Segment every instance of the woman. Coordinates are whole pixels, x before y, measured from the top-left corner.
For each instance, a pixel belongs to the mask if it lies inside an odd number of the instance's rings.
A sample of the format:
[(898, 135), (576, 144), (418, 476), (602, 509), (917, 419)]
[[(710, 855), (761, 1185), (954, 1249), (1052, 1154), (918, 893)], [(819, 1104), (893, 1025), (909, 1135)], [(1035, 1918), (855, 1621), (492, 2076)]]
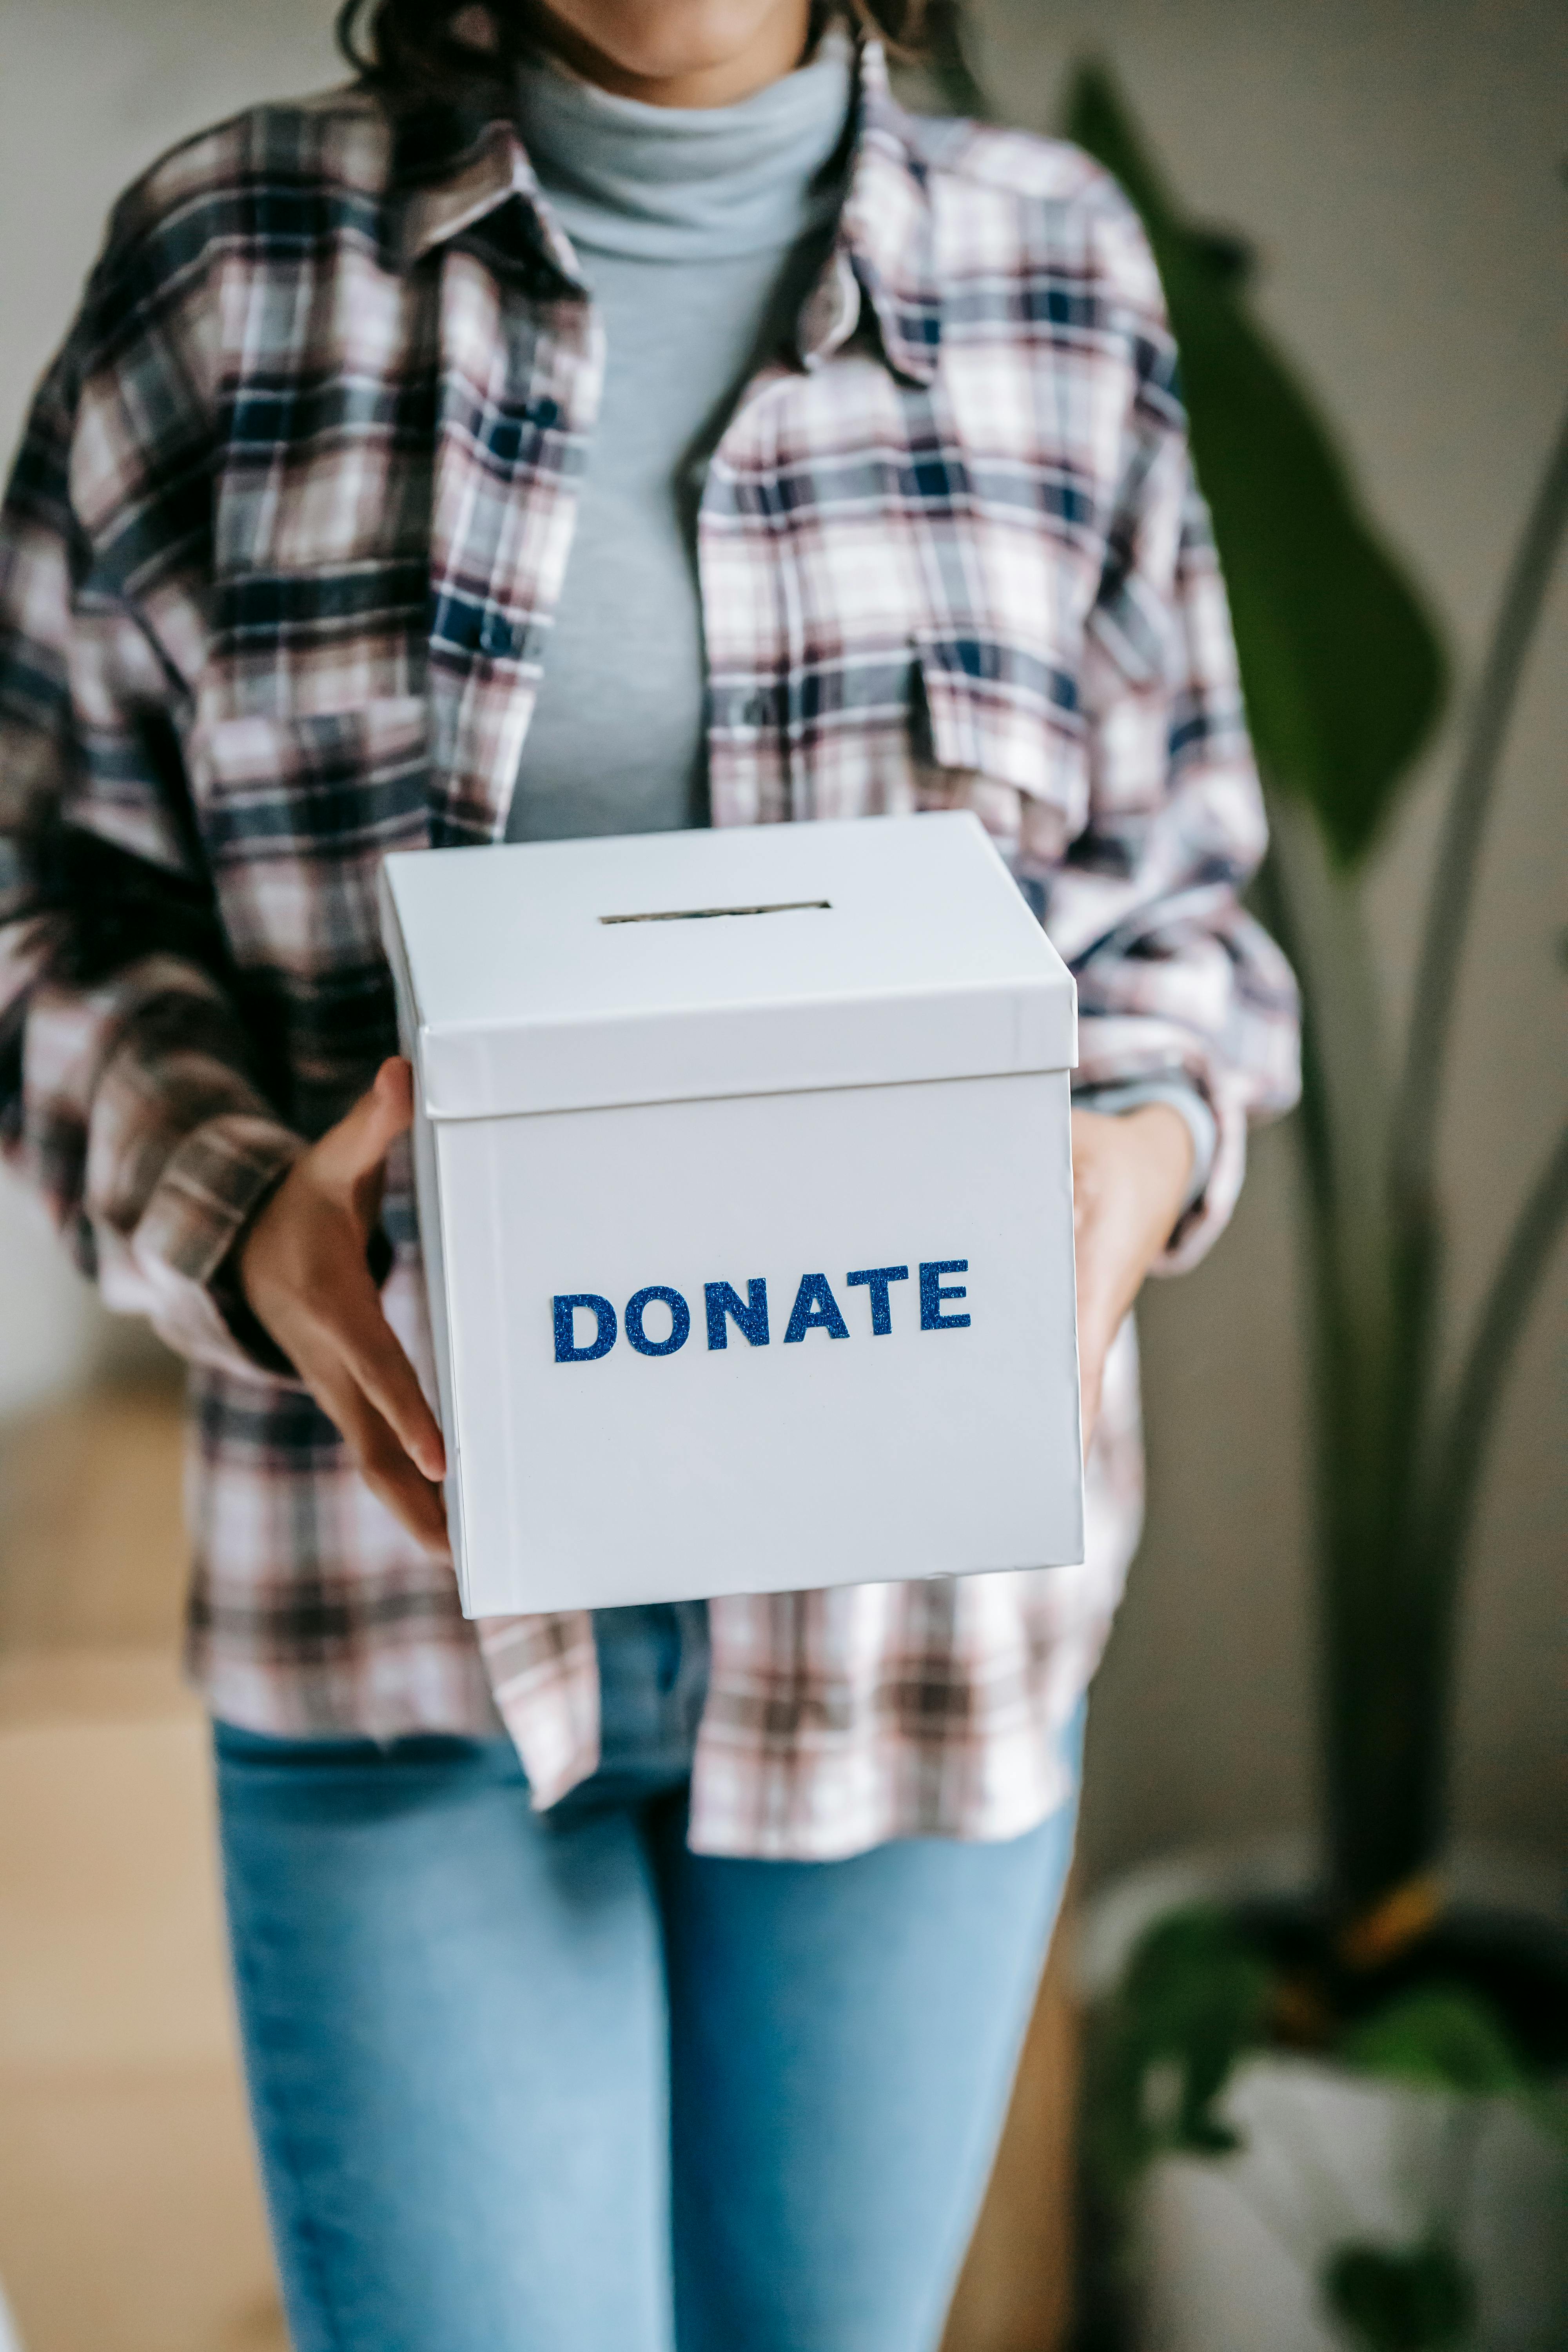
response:
[[(1117, 191), (1068, 148), (902, 115), (869, 29), (919, 30), (897, 0), (845, 23), (805, 0), (393, 0), (346, 13), (364, 48), (353, 89), (245, 115), (166, 157), (121, 204), (76, 328), (41, 391), (5, 517), (0, 713), (8, 827), (0, 1038), (4, 1134), (114, 1306), (146, 1314), (195, 1364), (193, 1669), (214, 1710), (226, 1894), (253, 2105), (294, 2340), (301, 2350), (899, 2352), (933, 2342), (985, 2176), (1070, 1848), (1084, 1694), (1135, 1537), (1140, 1496), (1131, 1306), (1146, 1273), (1192, 1263), (1237, 1197), (1247, 1118), (1290, 1101), (1296, 1042), (1289, 976), (1236, 898), (1263, 845), (1221, 588), (1189, 469), (1172, 348), (1147, 248)], [(977, 807), (1079, 981), (1082, 1045), (1073, 1144), (1091, 1541), (1084, 1570), (465, 1625), (443, 1553), (441, 1435), (429, 1410), (405, 1141), (410, 1099), (374, 919), (374, 872), (387, 848), (869, 813)]]

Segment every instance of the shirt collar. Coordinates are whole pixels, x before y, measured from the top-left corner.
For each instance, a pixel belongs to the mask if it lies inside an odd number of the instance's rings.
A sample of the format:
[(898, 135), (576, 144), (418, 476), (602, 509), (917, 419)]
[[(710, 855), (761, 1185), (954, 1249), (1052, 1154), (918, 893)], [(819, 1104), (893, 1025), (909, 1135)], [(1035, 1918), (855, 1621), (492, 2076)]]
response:
[(514, 124), (503, 114), (489, 119), (447, 107), (432, 108), (404, 119), (397, 126), (394, 153), (395, 250), (399, 266), (405, 269), (500, 210), (513, 197), (520, 199), (530, 241), (574, 288), (583, 285), (574, 254), (550, 212)]
[[(885, 356), (896, 374), (928, 384), (936, 373), (941, 327), (928, 177), (909, 118), (891, 95), (882, 46), (864, 38), (859, 42), (856, 139), (847, 196), (833, 259), (806, 305), (799, 328), (800, 359), (808, 371), (818, 367), (847, 341), (858, 324), (862, 297), (871, 304)], [(584, 290), (576, 258), (543, 196), (516, 127), (506, 114), (487, 118), (434, 107), (399, 123), (394, 160), (396, 257), (405, 268), (519, 199), (528, 242), (572, 289)]]
[(918, 383), (930, 383), (936, 373), (941, 334), (941, 305), (935, 278), (933, 226), (928, 173), (917, 148), (911, 121), (890, 94), (883, 47), (873, 40), (861, 41), (856, 145), (833, 262), (807, 304), (800, 327), (800, 357), (808, 370), (818, 366), (847, 341), (858, 323), (862, 296), (871, 304), (886, 360), (896, 373)]

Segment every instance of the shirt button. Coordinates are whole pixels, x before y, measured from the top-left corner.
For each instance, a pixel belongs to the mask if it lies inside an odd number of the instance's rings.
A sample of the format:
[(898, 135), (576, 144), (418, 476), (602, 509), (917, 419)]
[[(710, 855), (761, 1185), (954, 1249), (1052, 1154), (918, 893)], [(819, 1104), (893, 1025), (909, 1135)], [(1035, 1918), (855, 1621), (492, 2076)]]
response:
[(529, 404), (526, 414), (529, 420), (539, 431), (546, 432), (554, 428), (560, 422), (561, 411), (558, 403), (548, 397)]
[(499, 660), (520, 657), (524, 633), (521, 626), (516, 626), (502, 614), (492, 613), (485, 616), (479, 636), (479, 651), (488, 658)]

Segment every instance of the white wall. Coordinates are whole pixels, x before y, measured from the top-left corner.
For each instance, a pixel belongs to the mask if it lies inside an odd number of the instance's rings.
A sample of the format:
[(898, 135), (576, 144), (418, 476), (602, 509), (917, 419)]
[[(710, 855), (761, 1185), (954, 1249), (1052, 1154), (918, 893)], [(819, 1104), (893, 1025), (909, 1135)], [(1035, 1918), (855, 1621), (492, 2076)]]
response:
[[(1098, 47), (1114, 58), (1179, 186), (1195, 205), (1259, 241), (1265, 310), (1337, 418), (1373, 504), (1449, 622), (1462, 681), (1468, 680), (1568, 377), (1561, 0), (1320, 0), (1310, 9), (1254, 0), (981, 0), (988, 77), (1020, 119), (1048, 126), (1068, 58)], [(1289, 1136), (1264, 1137), (1236, 1227), (1204, 1270), (1152, 1297), (1145, 1317), (1152, 1473), (1152, 1530), (1096, 1700), (1085, 1839), (1092, 1873), (1176, 1839), (1302, 1823), (1310, 1808), (1310, 1611), (1301, 1462)], [(330, 0), (0, 0), (0, 438), (14, 435), (32, 378), (67, 320), (112, 194), (161, 144), (250, 99), (331, 79)], [(1563, 746), (1568, 736), (1567, 580), (1561, 580), (1517, 729), (1481, 883), (1446, 1139), (1446, 1174), (1460, 1210), (1453, 1277), (1460, 1308), (1472, 1303), (1521, 1189), (1568, 1102), (1568, 992), (1552, 957), (1568, 913)], [(1465, 1828), (1561, 1851), (1568, 1838), (1568, 1792), (1561, 1769), (1568, 1511), (1568, 1250), (1528, 1333), (1495, 1451), (1467, 1618), (1458, 1807)], [(78, 1307), (0, 1193), (0, 1402), (91, 1344)], [(1381, 954), (1395, 1001), (1407, 980), (1451, 730), (1388, 839), (1374, 885)]]

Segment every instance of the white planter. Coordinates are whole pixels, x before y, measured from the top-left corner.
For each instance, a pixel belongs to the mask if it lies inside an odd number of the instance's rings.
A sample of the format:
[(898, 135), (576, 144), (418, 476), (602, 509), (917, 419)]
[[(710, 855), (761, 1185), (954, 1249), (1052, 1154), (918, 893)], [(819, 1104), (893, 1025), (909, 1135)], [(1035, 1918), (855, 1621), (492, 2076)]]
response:
[[(1463, 2102), (1367, 2080), (1325, 2062), (1270, 2053), (1240, 2065), (1220, 2108), (1245, 2145), (1228, 2158), (1163, 2158), (1150, 2168), (1136, 2221), (1140, 2303), (1135, 2341), (1141, 2352), (1341, 2352), (1346, 2340), (1330, 2326), (1318, 2290), (1326, 2258), (1350, 2240), (1403, 2249), (1419, 2242), (1437, 2212), (1456, 2215), (1458, 2249), (1472, 2270), (1480, 2305), (1475, 2342), (1488, 2352), (1561, 2352), (1568, 2344), (1568, 2163), (1561, 2147), (1514, 2108), (1494, 2102), (1479, 2116)], [(1087, 1907), (1079, 1972), (1090, 1998), (1110, 1989), (1144, 1927), (1178, 1903), (1296, 1891), (1309, 1881), (1302, 1848), (1277, 1846), (1223, 1856), (1191, 1856), (1129, 1875)], [(1537, 1873), (1462, 1854), (1447, 1874), (1458, 1906), (1508, 1913), (1568, 1931), (1562, 1894)]]

